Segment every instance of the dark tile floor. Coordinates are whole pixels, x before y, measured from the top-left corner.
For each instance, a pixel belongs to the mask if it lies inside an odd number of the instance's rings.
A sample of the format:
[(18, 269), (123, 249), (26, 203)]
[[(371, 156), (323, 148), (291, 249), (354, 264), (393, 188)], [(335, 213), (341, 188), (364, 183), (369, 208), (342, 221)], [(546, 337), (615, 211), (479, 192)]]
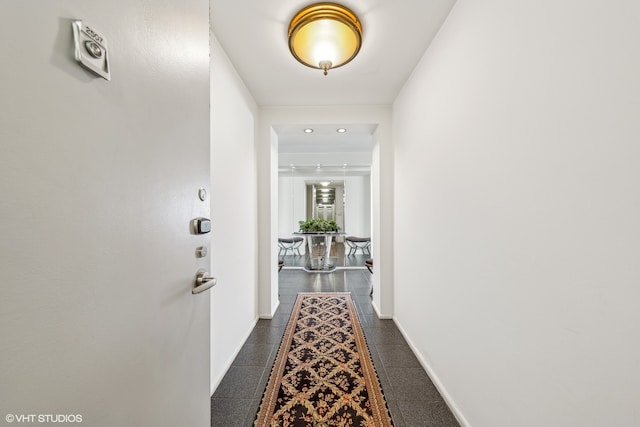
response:
[(351, 292), (364, 330), (369, 347), (395, 426), (400, 427), (416, 427), (425, 426), (450, 427), (459, 425), (400, 333), (392, 320), (379, 320), (371, 307), (371, 274), (365, 269), (338, 270), (329, 274), (308, 273), (297, 269), (283, 269), (279, 274), (280, 305), (273, 319), (259, 321), (217, 389), (211, 399), (211, 425), (218, 427), (252, 426), (287, 322), (298, 292)]
[[(339, 268), (352, 269), (365, 268), (365, 260), (371, 257), (371, 251), (359, 248), (354, 251), (350, 250), (343, 242), (333, 242), (330, 253), (329, 263)], [(284, 251), (280, 250), (278, 256), (285, 261), (284, 269), (300, 269), (309, 263), (309, 259), (306, 253), (302, 252), (299, 253), (293, 250)], [(314, 259), (318, 260), (320, 254), (324, 252), (324, 246), (314, 246)], [(307, 247), (306, 245), (300, 248), (304, 251)]]

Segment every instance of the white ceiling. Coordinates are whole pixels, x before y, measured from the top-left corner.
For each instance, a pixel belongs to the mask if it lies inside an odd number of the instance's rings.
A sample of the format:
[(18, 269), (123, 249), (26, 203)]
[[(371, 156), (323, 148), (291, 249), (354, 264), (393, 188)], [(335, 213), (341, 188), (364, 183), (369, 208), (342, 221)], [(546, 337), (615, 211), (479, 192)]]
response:
[[(332, 152), (346, 152), (371, 151), (372, 147), (372, 135), (377, 125), (347, 124), (328, 124), (303, 126), (299, 125), (282, 125), (274, 126), (274, 129), (278, 136), (279, 149), (281, 153), (303, 153), (310, 152), (317, 153), (329, 151)], [(341, 128), (347, 131), (341, 134), (336, 130)], [(304, 129), (312, 129), (313, 133), (305, 133)]]
[(288, 50), (287, 33), (289, 22), (298, 10), (315, 1), (303, 0), (211, 0), (211, 22), (213, 32), (255, 99), (260, 106), (323, 105), (388, 105), (392, 103), (403, 85), (446, 18), (456, 0), (350, 0), (341, 2), (359, 15), (363, 28), (363, 45), (357, 57), (349, 64), (329, 71), (328, 76), (324, 76), (322, 71), (303, 66), (295, 60)]
[[(341, 124), (275, 125), (274, 130), (278, 136), (279, 162), (280, 168), (288, 174), (292, 165), (297, 166), (297, 173), (305, 173), (315, 175), (326, 175), (350, 173), (360, 174), (369, 173), (373, 144), (373, 134), (377, 126), (376, 124)], [(313, 129), (313, 133), (305, 133), (304, 129)], [(337, 132), (339, 128), (345, 129), (344, 133)], [(321, 169), (315, 168), (318, 164), (322, 165)]]
[[(327, 77), (319, 70), (306, 67), (295, 60), (288, 50), (287, 33), (289, 22), (296, 12), (315, 1), (303, 0), (211, 0), (211, 21), (212, 31), (256, 101), (261, 106), (379, 105), (391, 105), (393, 101), (451, 10), (456, 0), (350, 0), (341, 2), (358, 15), (363, 27), (363, 45), (357, 57), (347, 65), (330, 71)], [(280, 126), (277, 130), (281, 150), (296, 153), (319, 149), (323, 151), (371, 150), (371, 135), (376, 125), (355, 127), (346, 122), (328, 126), (318, 126), (313, 123), (295, 126)], [(317, 130), (308, 136), (301, 131), (307, 126)], [(348, 128), (347, 134), (336, 134), (336, 127)]]

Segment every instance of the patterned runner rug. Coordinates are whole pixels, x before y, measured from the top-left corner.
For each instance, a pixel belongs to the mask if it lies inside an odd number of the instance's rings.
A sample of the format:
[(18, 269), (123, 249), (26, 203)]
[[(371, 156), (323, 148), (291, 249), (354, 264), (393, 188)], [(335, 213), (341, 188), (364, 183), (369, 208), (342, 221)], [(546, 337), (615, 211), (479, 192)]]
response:
[(297, 298), (264, 394), (254, 425), (260, 427), (321, 427), (346, 426), (387, 427), (393, 425), (351, 296), (344, 293), (300, 293)]

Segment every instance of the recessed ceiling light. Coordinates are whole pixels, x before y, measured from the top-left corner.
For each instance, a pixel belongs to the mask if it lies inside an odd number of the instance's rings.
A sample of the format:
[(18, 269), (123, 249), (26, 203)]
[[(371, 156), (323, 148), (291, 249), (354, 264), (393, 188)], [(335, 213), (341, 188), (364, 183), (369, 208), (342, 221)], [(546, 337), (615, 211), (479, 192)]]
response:
[(314, 131), (314, 130), (310, 128), (308, 128), (304, 129), (304, 132), (307, 133), (313, 133)]
[(348, 130), (344, 128), (338, 128), (337, 131), (339, 133), (344, 133)]

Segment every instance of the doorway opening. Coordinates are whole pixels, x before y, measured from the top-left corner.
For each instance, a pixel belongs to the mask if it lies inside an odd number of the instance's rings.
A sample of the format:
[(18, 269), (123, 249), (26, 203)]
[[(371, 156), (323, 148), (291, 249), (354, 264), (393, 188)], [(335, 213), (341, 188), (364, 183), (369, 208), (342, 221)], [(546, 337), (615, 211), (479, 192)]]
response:
[[(306, 182), (300, 186), (295, 181), (306, 167), (322, 170), (333, 168), (340, 169), (336, 180), (344, 178), (345, 206), (344, 220), (346, 233), (371, 238), (371, 258), (379, 260), (375, 272), (371, 277), (373, 286), (372, 303), (379, 318), (391, 318), (393, 311), (393, 149), (391, 142), (391, 111), (389, 106), (365, 108), (357, 106), (326, 106), (328, 107), (265, 108), (261, 110), (258, 143), (259, 212), (258, 285), (258, 309), (261, 318), (271, 318), (280, 302), (278, 295), (278, 238), (299, 230), (298, 222), (306, 218), (306, 203), (289, 203), (283, 195), (287, 191), (296, 199), (306, 200)], [(349, 211), (355, 193), (367, 198), (366, 221), (358, 221)], [(351, 128), (360, 130), (363, 138), (350, 142), (334, 137), (342, 127), (347, 129), (342, 136), (351, 132)], [(367, 192), (353, 191), (353, 182), (366, 181)], [(355, 227), (366, 226), (366, 232), (355, 232)], [(356, 147), (363, 143), (367, 148), (358, 152)], [(314, 118), (322, 120), (321, 125), (314, 125)], [(311, 178), (318, 179), (317, 170)], [(308, 134), (303, 131), (308, 128), (313, 129)]]

